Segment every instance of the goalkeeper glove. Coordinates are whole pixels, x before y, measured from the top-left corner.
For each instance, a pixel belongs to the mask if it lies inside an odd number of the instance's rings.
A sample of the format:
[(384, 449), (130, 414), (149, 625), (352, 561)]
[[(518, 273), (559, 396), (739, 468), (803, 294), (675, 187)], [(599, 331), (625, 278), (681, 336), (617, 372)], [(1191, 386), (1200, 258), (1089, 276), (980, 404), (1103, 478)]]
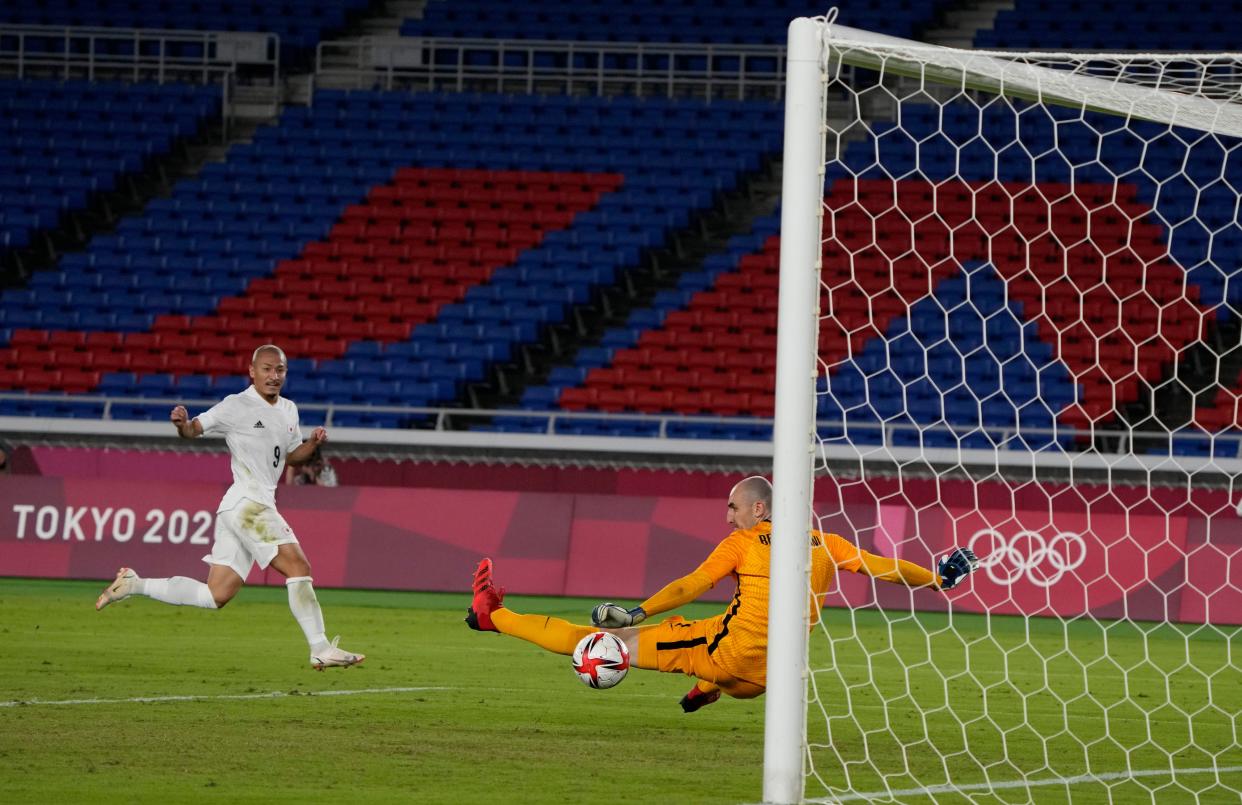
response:
[(592, 622), (596, 627), (611, 628), (621, 628), (636, 625), (646, 619), (647, 613), (640, 606), (627, 610), (621, 606), (610, 602), (600, 604), (593, 608), (591, 615)]
[(973, 551), (967, 548), (956, 547), (950, 553), (939, 560), (937, 569), (941, 579), (941, 590), (950, 590), (977, 567), (977, 559)]

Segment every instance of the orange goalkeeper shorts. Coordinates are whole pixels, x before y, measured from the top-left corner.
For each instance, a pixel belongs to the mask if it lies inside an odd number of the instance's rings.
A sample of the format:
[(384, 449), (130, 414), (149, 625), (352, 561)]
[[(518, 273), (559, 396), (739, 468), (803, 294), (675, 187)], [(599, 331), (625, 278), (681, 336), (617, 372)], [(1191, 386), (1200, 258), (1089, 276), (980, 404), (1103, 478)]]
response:
[(751, 698), (761, 695), (765, 689), (762, 685), (736, 676), (719, 666), (708, 652), (709, 639), (721, 630), (720, 617), (690, 622), (679, 616), (672, 616), (655, 625), (638, 627), (639, 653), (638, 667), (668, 672), (678, 672), (717, 685), (727, 694), (736, 698)]

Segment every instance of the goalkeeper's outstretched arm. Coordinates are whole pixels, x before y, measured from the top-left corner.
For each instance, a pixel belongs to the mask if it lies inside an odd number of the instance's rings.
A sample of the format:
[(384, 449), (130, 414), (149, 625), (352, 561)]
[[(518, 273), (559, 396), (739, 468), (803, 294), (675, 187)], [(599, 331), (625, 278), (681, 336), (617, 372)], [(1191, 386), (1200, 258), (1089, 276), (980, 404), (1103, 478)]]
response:
[(975, 568), (977, 561), (972, 551), (967, 548), (955, 548), (952, 552), (939, 560), (936, 573), (916, 563), (890, 557), (880, 556), (859, 550), (861, 561), (858, 571), (879, 579), (912, 587), (929, 587), (941, 590), (951, 589)]
[(700, 569), (671, 582), (637, 607), (628, 610), (621, 606), (611, 602), (599, 604), (592, 611), (592, 621), (594, 625), (606, 628), (621, 628), (636, 625), (650, 616), (671, 610), (695, 600), (714, 585), (712, 578)]
[(916, 588), (921, 587), (939, 588), (939, 581), (935, 573), (926, 567), (905, 560), (873, 554), (860, 549), (859, 552), (861, 563), (856, 571), (880, 580)]
[(698, 598), (714, 586), (714, 579), (700, 568), (695, 571), (671, 582), (641, 604), (640, 608), (650, 615), (661, 613), (675, 609)]

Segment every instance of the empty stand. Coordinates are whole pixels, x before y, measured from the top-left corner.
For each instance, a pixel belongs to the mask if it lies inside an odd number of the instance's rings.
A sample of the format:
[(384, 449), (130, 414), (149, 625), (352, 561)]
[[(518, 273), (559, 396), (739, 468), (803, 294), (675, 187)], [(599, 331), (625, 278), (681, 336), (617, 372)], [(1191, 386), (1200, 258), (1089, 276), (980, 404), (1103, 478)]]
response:
[[(512, 361), (519, 345), (534, 342), (545, 325), (557, 323), (678, 227), (779, 145), (779, 106), (768, 103), (563, 98), (323, 91), (312, 108), (287, 110), (276, 127), (267, 128), (161, 200), (37, 279), (29, 289), (3, 294), (4, 321), (14, 337), (0, 364), (25, 371), (27, 363), (84, 370), (113, 394), (135, 389), (170, 396), (218, 389), (200, 378), (236, 376), (255, 340), (278, 340), (301, 363), (291, 367), (290, 393), (301, 400), (420, 406), (451, 402), (495, 363)], [(378, 413), (360, 424), (392, 424), (400, 417)], [(42, 388), (64, 388), (65, 377), (39, 377)], [(11, 387), (22, 388), (25, 375), (8, 375)], [(70, 350), (53, 345), (52, 338), (72, 341)]]

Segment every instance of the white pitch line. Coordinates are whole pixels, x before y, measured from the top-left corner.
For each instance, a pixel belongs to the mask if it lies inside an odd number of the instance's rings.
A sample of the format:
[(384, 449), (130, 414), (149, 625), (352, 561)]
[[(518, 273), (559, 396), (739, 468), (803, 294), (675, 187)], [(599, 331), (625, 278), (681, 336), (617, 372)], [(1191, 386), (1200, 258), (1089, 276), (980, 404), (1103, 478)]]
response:
[(1169, 769), (1154, 769), (1082, 775), (1026, 781), (1022, 780), (959, 785), (945, 784), (921, 788), (848, 794), (833, 798), (810, 799), (806, 802), (832, 804), (854, 801), (886, 799), (914, 796), (933, 796), (939, 794), (964, 793), (974, 791), (990, 791), (1004, 789), (1026, 788), (1099, 782), (1147, 777), (1219, 774), (1242, 772), (1242, 766)]
[(9, 707), (47, 705), (79, 705), (170, 702), (219, 700), (246, 700), (306, 697), (366, 695), (450, 690), (453, 688), (429, 686), (431, 687), (393, 687), (369, 689), (308, 691), (304, 692), (287, 692), (277, 691), (253, 694), (183, 695), (154, 696), (113, 699), (92, 698), (88, 699), (56, 700), (31, 699), (0, 702), (0, 707)]

